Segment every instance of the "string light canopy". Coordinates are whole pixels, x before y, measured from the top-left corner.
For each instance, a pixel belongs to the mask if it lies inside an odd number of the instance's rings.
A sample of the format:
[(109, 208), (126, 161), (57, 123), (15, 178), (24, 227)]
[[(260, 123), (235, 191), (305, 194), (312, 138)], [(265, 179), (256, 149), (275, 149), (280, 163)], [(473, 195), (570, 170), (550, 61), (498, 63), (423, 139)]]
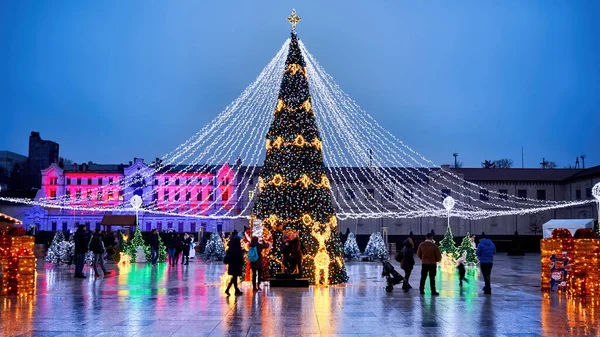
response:
[[(169, 178), (168, 184), (149, 184), (140, 196), (143, 204), (137, 209), (146, 213), (197, 218), (230, 219), (251, 218), (253, 205), (244, 196), (258, 194), (261, 183), (255, 178), (268, 155), (283, 156), (290, 151), (305, 151), (317, 159), (322, 156), (325, 167), (324, 174), (299, 176), (294, 179), (265, 177), (262, 187), (318, 189), (329, 190), (337, 219), (456, 217), (473, 220), (508, 215), (521, 215), (600, 202), (600, 185), (594, 186), (593, 195), (596, 200), (554, 201), (519, 197), (491, 190), (464, 179), (450, 169), (440, 167), (388, 131), (346, 94), (318, 62), (301, 40), (287, 39), (273, 58), (250, 85), (224, 110), (195, 134), (140, 172), (134, 178), (125, 176), (108, 185), (86, 187), (81, 193), (89, 196), (78, 198), (68, 194), (36, 199), (0, 197), (0, 200), (51, 208), (95, 212), (134, 212), (135, 208), (129, 201), (134, 197), (138, 181), (150, 181), (159, 174)], [(305, 125), (286, 125), (294, 119), (287, 118), (280, 124), (287, 128), (285, 133), (274, 133), (265, 139), (274, 120), (283, 116), (294, 116), (298, 114), (313, 115), (319, 134), (300, 131)], [(295, 82), (286, 90), (297, 90), (300, 84), (306, 82), (310, 95), (297, 95), (298, 100), (286, 101), (280, 97), (281, 82), (286, 76), (293, 77)], [(90, 195), (120, 195), (119, 200), (109, 203), (99, 203), (89, 199)], [(303, 57), (303, 63), (286, 63), (291, 43), (298, 43), (293, 52)], [(287, 19), (294, 35), (301, 19), (294, 10)], [(445, 206), (442, 191), (451, 191), (455, 206), (448, 210)], [(206, 180), (213, 176), (232, 177), (223, 180), (225, 188), (209, 184)], [(480, 190), (487, 190), (486, 198), (480, 198)]]

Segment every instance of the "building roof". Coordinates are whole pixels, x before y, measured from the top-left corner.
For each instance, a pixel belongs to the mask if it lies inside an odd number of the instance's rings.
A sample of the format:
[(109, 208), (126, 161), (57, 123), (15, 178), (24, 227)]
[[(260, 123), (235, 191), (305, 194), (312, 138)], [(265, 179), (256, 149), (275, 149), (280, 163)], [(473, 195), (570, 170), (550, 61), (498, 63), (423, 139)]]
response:
[(22, 221), (19, 220), (3, 213), (0, 213), (0, 222), (6, 223), (17, 224), (22, 224)]
[(463, 175), (463, 178), (468, 181), (523, 181), (546, 182), (558, 182), (563, 181), (581, 171), (581, 169), (556, 169), (514, 168), (503, 169), (497, 168), (483, 169), (485, 168), (460, 168), (456, 169), (451, 169), (452, 172)]

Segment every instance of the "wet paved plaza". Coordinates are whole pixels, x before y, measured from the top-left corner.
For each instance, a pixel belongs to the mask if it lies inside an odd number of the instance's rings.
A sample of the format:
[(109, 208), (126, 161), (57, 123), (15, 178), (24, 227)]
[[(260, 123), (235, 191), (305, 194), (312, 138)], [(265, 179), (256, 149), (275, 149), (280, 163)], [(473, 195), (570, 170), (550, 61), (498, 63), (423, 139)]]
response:
[[(539, 286), (540, 256), (510, 257), (502, 254), (497, 257), (492, 274), (493, 296), (483, 295), (481, 289), (483, 285), (475, 269), (469, 273), (470, 282), (460, 290), (455, 272), (438, 272), (437, 280), (440, 296), (433, 298), (428, 294), (421, 296), (418, 292), (419, 264), (414, 268), (411, 283), (415, 288), (406, 294), (397, 288), (391, 294), (385, 293), (380, 263), (350, 262), (347, 267), (352, 280), (347, 285), (327, 288), (288, 289), (264, 287), (263, 293), (255, 294), (245, 285), (241, 297), (225, 297), (219, 281), (225, 265), (196, 260), (189, 265), (169, 268), (165, 263), (154, 269), (144, 264), (118, 269), (118, 275), (103, 279), (72, 279), (72, 270), (39, 262), (36, 297), (2, 297), (0, 336), (303, 336), (405, 336), (416, 335), (465, 336), (539, 336), (600, 335), (600, 305), (567, 299), (558, 295), (541, 294)], [(108, 265), (112, 269), (117, 269), (117, 265)]]

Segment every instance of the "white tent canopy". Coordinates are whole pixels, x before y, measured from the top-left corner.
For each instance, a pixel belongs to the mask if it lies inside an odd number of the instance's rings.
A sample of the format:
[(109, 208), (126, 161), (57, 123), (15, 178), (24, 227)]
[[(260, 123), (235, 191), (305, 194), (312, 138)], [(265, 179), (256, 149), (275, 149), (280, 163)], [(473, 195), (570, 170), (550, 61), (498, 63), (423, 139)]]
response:
[(584, 228), (594, 228), (594, 219), (554, 219), (547, 222), (543, 225), (543, 238), (552, 238), (552, 231), (557, 228), (563, 228), (568, 229), (573, 236), (577, 229)]

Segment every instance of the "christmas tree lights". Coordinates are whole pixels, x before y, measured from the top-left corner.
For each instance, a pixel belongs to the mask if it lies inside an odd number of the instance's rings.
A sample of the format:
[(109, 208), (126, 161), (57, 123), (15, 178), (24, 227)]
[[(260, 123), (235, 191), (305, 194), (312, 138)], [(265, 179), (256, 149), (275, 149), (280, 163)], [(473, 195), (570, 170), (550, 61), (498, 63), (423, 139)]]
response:
[(382, 236), (380, 232), (372, 233), (365, 249), (364, 254), (372, 258), (381, 259), (379, 258), (387, 259), (388, 255), (388, 251)]
[(466, 235), (462, 240), (460, 245), (456, 249), (455, 258), (459, 258), (465, 254), (466, 256), (466, 266), (475, 266), (479, 262), (476, 254), (476, 250), (471, 241), (469, 231)]
[(346, 241), (344, 244), (344, 254), (346, 258), (350, 259), (354, 259), (359, 257), (361, 253), (357, 243), (355, 234), (351, 232), (350, 232)]
[(218, 233), (214, 232), (210, 236), (208, 242), (207, 240), (206, 246), (204, 252), (206, 260), (210, 260), (221, 261), (225, 255), (225, 249), (223, 241), (221, 237)]

